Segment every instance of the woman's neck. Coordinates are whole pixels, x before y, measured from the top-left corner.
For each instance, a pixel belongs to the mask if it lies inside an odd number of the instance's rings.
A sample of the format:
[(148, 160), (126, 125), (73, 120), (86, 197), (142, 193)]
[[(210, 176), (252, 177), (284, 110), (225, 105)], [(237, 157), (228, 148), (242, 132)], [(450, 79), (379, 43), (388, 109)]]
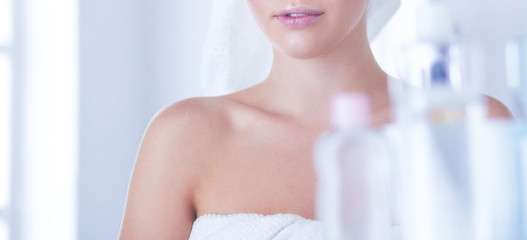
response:
[(261, 96), (268, 96), (265, 100), (267, 107), (300, 119), (311, 118), (309, 125), (318, 125), (329, 122), (329, 106), (331, 98), (334, 94), (344, 91), (358, 91), (368, 93), (373, 103), (373, 111), (381, 110), (387, 107), (387, 76), (377, 64), (371, 51), (368, 40), (364, 38), (365, 34), (349, 34), (347, 39), (343, 40), (341, 44), (325, 54), (309, 59), (296, 59), (285, 55), (275, 50), (273, 65), (268, 79), (262, 84), (257, 87), (261, 92)]

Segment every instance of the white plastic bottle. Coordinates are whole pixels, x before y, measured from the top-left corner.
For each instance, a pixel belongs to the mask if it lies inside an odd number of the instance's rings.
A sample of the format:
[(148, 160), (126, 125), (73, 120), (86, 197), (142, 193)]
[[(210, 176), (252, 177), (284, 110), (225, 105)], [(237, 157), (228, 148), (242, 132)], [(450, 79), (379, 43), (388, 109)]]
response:
[(387, 153), (384, 143), (378, 132), (370, 127), (370, 104), (366, 95), (358, 93), (343, 93), (334, 97), (332, 104), (332, 122), (334, 129), (324, 134), (319, 140), (315, 149), (315, 164), (318, 176), (317, 209), (317, 217), (322, 221), (325, 239), (383, 240), (390, 239), (390, 214), (386, 194), (385, 179), (386, 175)]

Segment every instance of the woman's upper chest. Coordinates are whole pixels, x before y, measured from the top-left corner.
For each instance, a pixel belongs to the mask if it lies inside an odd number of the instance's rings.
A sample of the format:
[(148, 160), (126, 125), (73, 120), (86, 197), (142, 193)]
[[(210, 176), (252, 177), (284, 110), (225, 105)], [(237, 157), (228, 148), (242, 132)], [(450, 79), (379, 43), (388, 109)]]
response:
[(279, 213), (293, 213), (311, 217), (313, 211), (315, 184), (315, 171), (313, 167), (313, 147), (319, 134), (316, 130), (311, 130), (294, 125), (287, 121), (281, 121), (273, 119), (256, 119), (226, 138), (202, 167), (199, 186), (196, 196), (196, 201), (198, 214), (205, 214), (212, 213), (227, 214), (244, 212), (268, 214)]

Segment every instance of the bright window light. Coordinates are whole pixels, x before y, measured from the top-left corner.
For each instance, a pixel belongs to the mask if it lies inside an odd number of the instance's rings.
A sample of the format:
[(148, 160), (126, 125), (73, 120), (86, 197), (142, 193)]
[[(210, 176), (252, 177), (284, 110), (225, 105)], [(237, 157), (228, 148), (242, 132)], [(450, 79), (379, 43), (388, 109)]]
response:
[(42, 239), (69, 240), (77, 238), (77, 205), (78, 135), (78, 14), (78, 0), (49, 0), (45, 1), (24, 1), (24, 40), (25, 44), (24, 55), (24, 118), (21, 123), (24, 128), (22, 145), (24, 149), (21, 186), (21, 200), (15, 203), (21, 205), (21, 226), (17, 226), (22, 239)]
[(0, 46), (4, 46), (9, 44), (11, 42), (12, 34), (12, 0), (0, 0)]
[(9, 232), (7, 224), (5, 221), (0, 220), (0, 240), (8, 240), (9, 238)]
[(10, 117), (11, 109), (11, 86), (12, 78), (11, 63), (8, 57), (5, 55), (0, 54), (0, 209), (5, 209), (9, 206), (10, 192), (10, 157), (11, 143), (10, 139), (11, 135), (10, 131), (11, 127)]

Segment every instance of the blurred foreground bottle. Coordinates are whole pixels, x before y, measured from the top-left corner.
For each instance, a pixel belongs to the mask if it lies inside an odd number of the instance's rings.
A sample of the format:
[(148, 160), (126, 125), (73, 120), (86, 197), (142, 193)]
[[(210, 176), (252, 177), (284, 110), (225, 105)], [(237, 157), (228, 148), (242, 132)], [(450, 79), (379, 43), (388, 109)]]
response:
[(522, 122), (527, 122), (527, 36), (523, 36), (512, 40), (507, 44), (506, 49), (508, 81), (508, 86), (511, 94), (513, 95), (515, 112), (515, 120)]
[[(515, 140), (514, 148), (518, 162), (517, 166), (521, 171), (518, 173), (521, 183), (517, 184), (524, 187), (521, 190), (520, 203), (519, 203), (522, 215), (521, 219), (522, 223), (520, 227), (522, 229), (523, 239), (527, 239), (527, 29), (525, 29), (523, 36), (515, 38), (509, 42), (506, 47), (506, 61), (507, 67), (509, 92), (513, 97), (514, 110), (515, 116), (513, 129)], [(526, 8), (525, 21), (527, 24), (527, 10)]]
[(403, 84), (391, 89), (397, 111), (398, 124), (402, 130), (400, 135), (399, 171), (401, 190), (401, 213), (403, 233), (407, 240), (462, 239), (487, 240), (510, 239), (526, 239), (522, 232), (522, 220), (521, 187), (522, 166), (516, 155), (514, 128), (511, 121), (488, 119), (483, 95), (479, 92), (481, 73), (486, 72), (484, 63), (479, 56), (483, 56), (484, 44), (461, 42), (456, 41), (463, 38), (456, 33), (456, 25), (453, 20), (450, 0), (420, 0), (421, 5), (417, 13), (418, 33), (416, 42), (406, 49), (407, 58)]
[(471, 176), (469, 149), (470, 126), (479, 121), (483, 121), (486, 115), (482, 100), (472, 79), (463, 75), (463, 52), (457, 41), (456, 26), (449, 0), (420, 0), (416, 13), (417, 33), (415, 42), (405, 48), (405, 66), (403, 70), (404, 81), (390, 89), (396, 110), (397, 124), (400, 129), (399, 144), (399, 168), (401, 215), (404, 240), (441, 240), (445, 239), (454, 240), (472, 239)]
[(366, 95), (355, 93), (343, 93), (334, 97), (332, 104), (332, 121), (334, 129), (321, 136), (317, 143), (315, 150), (315, 164), (318, 176), (317, 197), (317, 218), (322, 221), (325, 239), (338, 240), (344, 239), (365, 240), (385, 240), (392, 239), (390, 215), (386, 193), (386, 174), (388, 159), (385, 143), (377, 131), (370, 128), (370, 108), (369, 101)]

